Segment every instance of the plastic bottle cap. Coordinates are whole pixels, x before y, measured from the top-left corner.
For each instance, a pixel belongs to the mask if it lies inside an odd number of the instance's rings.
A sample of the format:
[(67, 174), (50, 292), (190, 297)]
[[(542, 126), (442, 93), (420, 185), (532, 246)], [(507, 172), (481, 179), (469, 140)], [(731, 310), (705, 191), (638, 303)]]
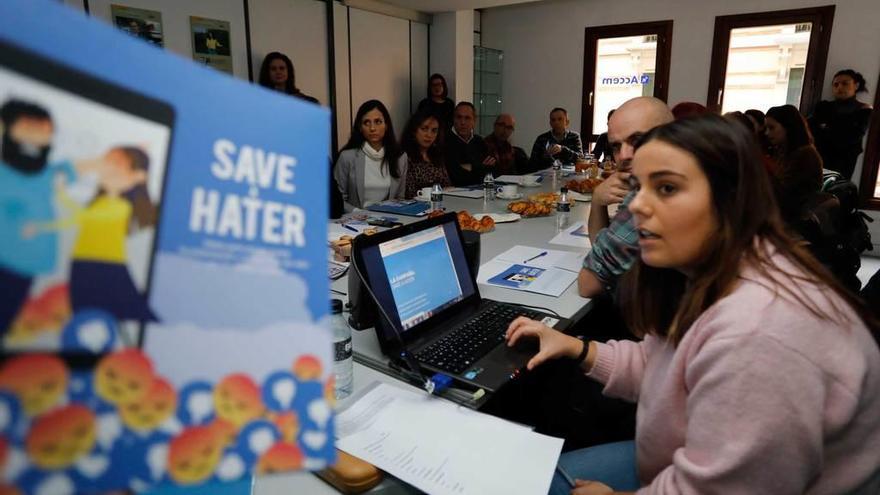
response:
[(338, 314), (342, 313), (343, 304), (341, 300), (337, 299), (331, 299), (331, 313), (334, 314)]
[(568, 191), (567, 187), (562, 187), (560, 190), (561, 193), (567, 193)]

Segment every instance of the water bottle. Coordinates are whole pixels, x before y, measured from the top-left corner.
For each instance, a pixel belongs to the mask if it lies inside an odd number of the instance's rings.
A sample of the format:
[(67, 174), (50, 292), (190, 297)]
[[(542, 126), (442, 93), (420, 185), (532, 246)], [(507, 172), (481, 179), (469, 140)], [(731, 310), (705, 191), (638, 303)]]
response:
[(344, 399), (353, 392), (353, 361), (351, 328), (342, 314), (342, 301), (338, 299), (331, 299), (331, 323), (333, 334), (334, 358), (333, 368), (334, 380), (334, 395), (337, 400)]
[(492, 172), (487, 172), (484, 178), (483, 184), (484, 190), (484, 199), (487, 201), (493, 201), (495, 198), (495, 180)]
[(431, 210), (443, 210), (443, 191), (439, 183), (435, 183), (432, 187), (430, 198), (431, 202)]
[(562, 178), (562, 171), (561, 169), (562, 165), (559, 159), (554, 158), (552, 164), (552, 169), (551, 173), (552, 177), (552, 188), (555, 189), (557, 188), (559, 182)]
[(565, 186), (560, 189), (560, 196), (557, 202), (556, 222), (557, 232), (560, 232), (564, 230), (569, 226), (570, 214), (570, 206), (568, 190)]

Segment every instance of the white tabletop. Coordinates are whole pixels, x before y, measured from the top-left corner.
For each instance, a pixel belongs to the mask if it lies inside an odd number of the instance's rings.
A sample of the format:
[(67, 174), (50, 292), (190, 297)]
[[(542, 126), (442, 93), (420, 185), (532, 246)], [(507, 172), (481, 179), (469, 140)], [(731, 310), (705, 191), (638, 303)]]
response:
[[(483, 264), (515, 245), (519, 245), (568, 251), (579, 251), (573, 247), (550, 244), (549, 240), (557, 234), (555, 217), (552, 213), (549, 217), (523, 218), (513, 223), (498, 223), (493, 231), (481, 235), (480, 263)], [(576, 319), (582, 317), (589, 308), (590, 299), (580, 297), (575, 282), (559, 297), (551, 296), (481, 284), (479, 290), (482, 297), (500, 301), (549, 308), (565, 318)], [(488, 202), (481, 199), (472, 199), (445, 195), (444, 206), (447, 211), (455, 211), (466, 210), (472, 214), (483, 213), (507, 213), (508, 201), (498, 199)], [(576, 202), (571, 209), (570, 222), (587, 221), (590, 203), (586, 202)], [(562, 181), (554, 188), (551, 180), (548, 176), (539, 187), (525, 188), (520, 186), (519, 191), (526, 197), (533, 194), (558, 190)], [(331, 288), (347, 294), (347, 278), (343, 277), (333, 282)], [(405, 224), (420, 220), (415, 217), (398, 216), (399, 220)], [(344, 296), (335, 292), (331, 297), (347, 300)]]
[[(540, 248), (576, 251), (576, 248), (549, 244), (549, 240), (557, 234), (555, 218), (552, 214), (546, 217), (525, 218), (516, 222), (496, 224), (495, 230), (481, 235), (480, 261), (481, 265), (515, 245), (524, 245)], [(545, 307), (551, 309), (566, 318), (578, 319), (589, 310), (590, 299), (579, 297), (575, 282), (559, 298), (555, 297), (485, 285), (479, 285), (481, 297), (507, 302)], [(258, 477), (254, 485), (253, 493), (257, 495), (279, 495), (291, 493), (306, 493), (319, 495), (338, 493), (334, 489), (310, 473), (298, 472)], [(446, 196), (443, 201), (447, 211), (468, 210), (471, 214), (484, 213), (506, 213), (508, 201), (499, 199), (489, 202), (479, 199)], [(375, 381), (393, 383), (398, 386), (412, 387), (390, 376), (358, 362), (354, 363), (354, 387), (355, 393)], [(373, 330), (353, 331), (353, 347), (360, 361), (367, 362), (381, 355)], [(589, 213), (589, 203), (577, 202), (571, 210), (571, 222), (586, 221)], [(519, 187), (525, 197), (536, 193), (557, 190), (561, 183), (554, 185), (548, 176), (540, 187), (527, 188)], [(347, 277), (332, 282), (332, 288), (343, 293), (348, 292)], [(400, 216), (400, 221), (407, 223), (420, 220), (417, 218)], [(331, 297), (346, 301), (348, 297), (334, 292)], [(347, 404), (344, 399), (339, 406)]]

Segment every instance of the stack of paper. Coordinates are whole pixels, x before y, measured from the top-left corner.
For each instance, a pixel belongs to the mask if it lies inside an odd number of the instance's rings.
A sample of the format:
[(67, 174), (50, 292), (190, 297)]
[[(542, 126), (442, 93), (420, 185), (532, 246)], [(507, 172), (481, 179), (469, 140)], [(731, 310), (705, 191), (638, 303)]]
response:
[(336, 417), (337, 447), (378, 467), (425, 492), (433, 494), (546, 494), (563, 444), (563, 440), (535, 433), (521, 426), (458, 406), (437, 397), (384, 384), (376, 384)]
[(515, 246), (480, 266), (477, 279), (478, 283), (555, 296), (560, 296), (577, 278), (583, 258), (582, 253), (552, 250), (523, 246)]

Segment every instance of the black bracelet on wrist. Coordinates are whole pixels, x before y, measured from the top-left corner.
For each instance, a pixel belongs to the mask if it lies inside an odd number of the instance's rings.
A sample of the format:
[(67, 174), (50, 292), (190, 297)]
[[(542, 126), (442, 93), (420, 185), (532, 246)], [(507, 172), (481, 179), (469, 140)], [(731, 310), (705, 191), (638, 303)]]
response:
[(589, 349), (589, 342), (585, 340), (582, 340), (583, 346), (582, 350), (579, 354), (575, 359), (576, 363), (580, 364), (584, 361), (587, 356)]

